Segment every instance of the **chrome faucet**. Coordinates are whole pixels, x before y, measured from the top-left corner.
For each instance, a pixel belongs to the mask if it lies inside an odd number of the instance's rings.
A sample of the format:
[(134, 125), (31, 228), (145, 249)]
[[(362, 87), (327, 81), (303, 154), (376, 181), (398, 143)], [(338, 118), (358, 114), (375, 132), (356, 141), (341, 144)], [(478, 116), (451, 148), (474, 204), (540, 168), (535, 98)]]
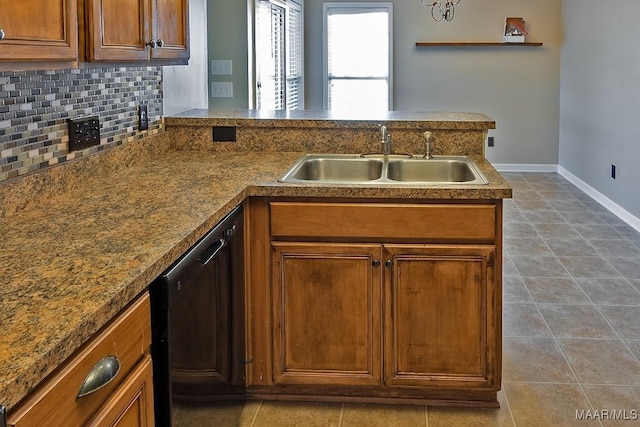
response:
[(429, 131), (424, 131), (423, 135), (425, 139), (424, 145), (425, 153), (423, 157), (423, 158), (428, 159), (433, 159), (432, 152), (432, 145), (430, 140), (431, 138), (432, 133)]
[(386, 125), (378, 125), (381, 133), (381, 148), (382, 154), (387, 155), (393, 154), (392, 153), (392, 147), (391, 136), (388, 132)]
[(414, 155), (407, 153), (393, 153), (391, 134), (389, 133), (386, 125), (378, 124), (378, 128), (380, 132), (380, 140), (381, 152), (376, 152), (366, 153), (360, 154), (360, 157), (378, 156), (382, 155), (383, 156), (402, 156), (412, 158)]

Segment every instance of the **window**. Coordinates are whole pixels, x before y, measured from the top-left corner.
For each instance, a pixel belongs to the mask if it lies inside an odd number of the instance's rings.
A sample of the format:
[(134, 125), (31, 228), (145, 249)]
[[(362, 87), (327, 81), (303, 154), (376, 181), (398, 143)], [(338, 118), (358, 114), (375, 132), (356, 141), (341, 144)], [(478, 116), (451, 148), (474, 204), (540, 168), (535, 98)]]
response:
[(256, 85), (256, 108), (261, 109), (279, 110), (283, 109), (292, 110), (303, 108), (303, 95), (304, 91), (303, 68), (303, 0), (256, 0), (255, 19)]
[(323, 4), (324, 52), (324, 108), (332, 111), (345, 112), (366, 112), (387, 111), (392, 109), (392, 3), (384, 2), (373, 3), (363, 2), (346, 3), (328, 2)]

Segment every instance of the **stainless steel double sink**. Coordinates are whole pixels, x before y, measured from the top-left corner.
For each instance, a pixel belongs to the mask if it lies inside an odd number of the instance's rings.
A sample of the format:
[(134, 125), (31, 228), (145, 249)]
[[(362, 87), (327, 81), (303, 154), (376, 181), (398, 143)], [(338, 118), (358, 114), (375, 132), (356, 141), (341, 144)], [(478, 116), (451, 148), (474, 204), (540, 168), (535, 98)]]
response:
[(302, 158), (287, 172), (278, 181), (286, 183), (367, 184), (400, 185), (414, 184), (419, 185), (466, 184), (488, 184), (488, 181), (469, 157), (465, 156), (435, 156), (429, 160), (422, 157), (408, 157), (401, 155), (377, 155), (364, 157), (356, 154), (308, 154)]

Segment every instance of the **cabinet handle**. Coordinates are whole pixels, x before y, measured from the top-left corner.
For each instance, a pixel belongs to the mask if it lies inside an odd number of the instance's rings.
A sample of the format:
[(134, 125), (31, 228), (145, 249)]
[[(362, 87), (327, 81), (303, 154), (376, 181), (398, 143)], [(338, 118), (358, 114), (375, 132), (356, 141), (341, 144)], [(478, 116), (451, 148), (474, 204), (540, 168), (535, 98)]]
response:
[(388, 268), (392, 268), (393, 265), (393, 261), (389, 259), (385, 262), (385, 266)]
[(1, 27), (0, 29), (0, 40), (3, 40), (5, 37), (5, 33)]
[(120, 360), (115, 356), (106, 356), (97, 362), (93, 367), (85, 379), (79, 391), (77, 398), (84, 397), (97, 391), (111, 382), (116, 377), (120, 370)]
[(376, 259), (375, 258), (372, 262), (373, 267), (379, 267), (381, 263), (380, 264), (380, 260)]
[(161, 39), (157, 39), (156, 41), (157, 47), (163, 47), (164, 43), (165, 42)]
[(150, 48), (154, 48), (158, 45), (157, 44), (156, 40), (152, 40), (154, 39), (151, 40), (146, 43), (146, 45), (152, 47)]

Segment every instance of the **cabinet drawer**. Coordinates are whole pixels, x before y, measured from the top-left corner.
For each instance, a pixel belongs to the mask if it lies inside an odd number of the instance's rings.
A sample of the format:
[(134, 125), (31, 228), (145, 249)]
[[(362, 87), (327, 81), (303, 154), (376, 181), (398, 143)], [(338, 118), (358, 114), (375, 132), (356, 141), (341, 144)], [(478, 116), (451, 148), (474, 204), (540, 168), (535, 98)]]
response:
[(154, 426), (152, 369), (151, 358), (148, 354), (136, 367), (133, 371), (100, 410), (87, 424), (93, 426)]
[[(72, 425), (82, 425), (99, 409), (138, 362), (149, 350), (151, 342), (150, 307), (148, 294), (145, 294), (112, 321), (104, 330), (82, 347), (79, 353), (65, 362), (59, 370), (36, 389), (24, 403), (10, 413), (9, 426), (21, 426)], [(81, 398), (77, 397), (80, 389), (93, 366), (106, 356), (116, 356), (120, 362), (120, 370), (113, 380), (98, 390)]]
[(271, 235), (276, 238), (299, 237), (322, 238), (327, 237), (367, 238), (454, 239), (479, 241), (494, 241), (496, 237), (496, 206), (492, 204), (409, 204), (339, 203), (282, 202), (270, 202)]

